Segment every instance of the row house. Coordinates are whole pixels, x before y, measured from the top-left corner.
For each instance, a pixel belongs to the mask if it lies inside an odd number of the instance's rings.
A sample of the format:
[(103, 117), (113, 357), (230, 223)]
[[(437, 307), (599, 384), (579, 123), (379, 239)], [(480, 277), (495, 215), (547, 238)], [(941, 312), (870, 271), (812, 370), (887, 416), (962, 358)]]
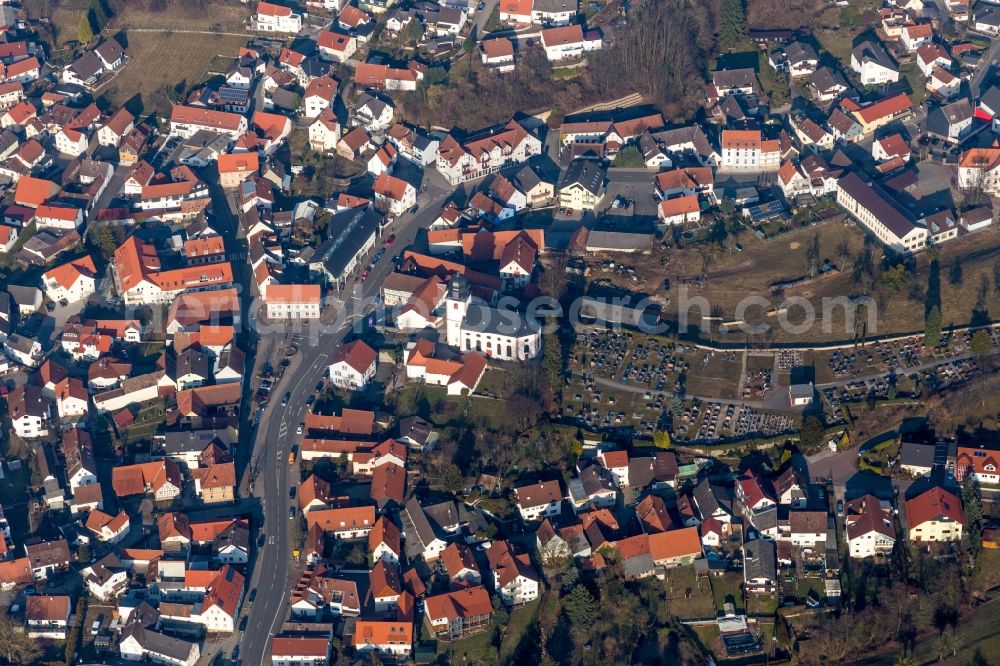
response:
[(320, 285), (304, 284), (272, 284), (266, 286), (260, 295), (264, 302), (268, 319), (276, 320), (283, 319), (318, 319), (322, 312), (322, 295)]
[(334, 578), (324, 565), (320, 565), (305, 572), (296, 584), (290, 605), (292, 618), (306, 618), (316, 620), (329, 615), (336, 617), (357, 617), (361, 611), (361, 600), (358, 593), (357, 585), (353, 580)]
[(391, 142), (399, 152), (400, 156), (420, 166), (426, 166), (432, 164), (436, 161), (438, 149), (440, 145), (439, 140), (424, 133), (415, 128), (409, 127), (400, 123), (396, 123), (389, 128), (386, 134), (387, 140)]
[(112, 487), (118, 497), (124, 497), (151, 493), (156, 501), (173, 499), (180, 494), (182, 485), (180, 470), (177, 464), (171, 460), (162, 460), (153, 462), (117, 467), (112, 470)]
[(372, 505), (363, 507), (347, 507), (309, 511), (306, 515), (307, 525), (310, 531), (314, 525), (318, 525), (323, 532), (331, 533), (338, 539), (353, 539), (366, 538), (373, 527), (375, 522), (375, 509)]
[(574, 144), (596, 144), (602, 146), (605, 154), (612, 156), (627, 144), (637, 140), (647, 131), (656, 131), (665, 126), (665, 122), (661, 114), (656, 113), (625, 120), (601, 120), (597, 121), (577, 120), (564, 122), (560, 128), (560, 145), (564, 148)]
[(413, 647), (413, 622), (401, 622), (377, 620), (360, 620), (355, 623), (352, 644), (356, 652), (360, 654), (374, 653), (383, 658), (392, 658), (404, 660), (411, 655)]
[(494, 173), (505, 167), (524, 162), (541, 152), (541, 141), (515, 120), (506, 124), (482, 130), (459, 140), (451, 133), (441, 142), (436, 163), (438, 171), (453, 185)]
[(278, 635), (271, 638), (270, 661), (274, 666), (324, 666), (329, 661), (331, 643), (327, 638), (304, 636), (282, 636)]
[(861, 126), (863, 136), (867, 135), (888, 124), (906, 117), (913, 112), (912, 102), (907, 94), (900, 93), (890, 97), (879, 100), (861, 107), (852, 104), (844, 106)]
[(719, 166), (723, 169), (746, 170), (777, 170), (780, 165), (780, 149), (778, 140), (763, 140), (760, 130), (723, 130), (721, 137), (721, 160)]
[(228, 261), (166, 270), (160, 270), (160, 259), (154, 246), (131, 235), (115, 252), (112, 263), (112, 270), (116, 287), (124, 302), (130, 305), (149, 303), (170, 303), (181, 292), (214, 290), (229, 287), (233, 282), (232, 268)]
[(243, 115), (199, 107), (193, 107), (178, 105), (174, 105), (171, 110), (170, 123), (171, 133), (184, 139), (190, 139), (198, 130), (206, 130), (226, 135), (234, 141), (247, 132), (248, 128), (247, 120)]

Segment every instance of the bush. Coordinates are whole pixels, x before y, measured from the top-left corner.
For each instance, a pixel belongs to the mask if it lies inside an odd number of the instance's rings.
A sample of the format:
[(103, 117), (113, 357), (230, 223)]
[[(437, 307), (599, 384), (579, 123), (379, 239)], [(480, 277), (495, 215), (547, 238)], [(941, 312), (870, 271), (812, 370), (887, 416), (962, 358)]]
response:
[(616, 167), (631, 168), (639, 168), (644, 166), (644, 161), (641, 153), (635, 146), (627, 146), (616, 155), (613, 165)]

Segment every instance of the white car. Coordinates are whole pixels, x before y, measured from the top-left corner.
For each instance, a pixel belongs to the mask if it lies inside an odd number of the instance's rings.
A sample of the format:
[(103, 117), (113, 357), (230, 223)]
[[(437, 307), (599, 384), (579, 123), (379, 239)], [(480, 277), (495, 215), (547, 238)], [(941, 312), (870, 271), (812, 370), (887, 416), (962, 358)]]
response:
[(297, 427), (296, 432), (297, 435), (302, 435), (304, 430), (304, 423), (300, 423)]

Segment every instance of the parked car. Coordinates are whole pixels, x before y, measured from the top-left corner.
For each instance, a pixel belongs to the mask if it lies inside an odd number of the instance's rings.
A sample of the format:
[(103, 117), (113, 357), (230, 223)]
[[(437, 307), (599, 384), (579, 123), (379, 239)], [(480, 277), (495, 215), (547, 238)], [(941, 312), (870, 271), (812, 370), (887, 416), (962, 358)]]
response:
[(395, 240), (396, 236), (395, 234), (392, 234), (386, 239), (385, 244), (387, 246), (391, 246)]
[(304, 428), (304, 423), (300, 423), (297, 427), (296, 430), (296, 434), (299, 435), (303, 434)]
[(294, 507), (289, 507), (288, 516), (289, 519), (294, 519), (296, 514), (296, 512)]

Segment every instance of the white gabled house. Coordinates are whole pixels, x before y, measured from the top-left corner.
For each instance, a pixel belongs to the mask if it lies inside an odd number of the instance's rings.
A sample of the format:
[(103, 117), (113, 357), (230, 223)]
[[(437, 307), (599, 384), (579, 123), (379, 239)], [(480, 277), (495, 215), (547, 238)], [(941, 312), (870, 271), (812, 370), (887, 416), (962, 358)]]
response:
[(302, 28), (302, 15), (293, 12), (290, 8), (268, 2), (263, 1), (258, 3), (254, 16), (252, 26), (254, 30), (262, 32), (274, 32), (294, 35), (300, 32)]
[(359, 390), (368, 384), (375, 374), (377, 354), (374, 350), (362, 341), (356, 340), (343, 345), (330, 360), (330, 364), (328, 369), (331, 382), (337, 387), (355, 390)]

